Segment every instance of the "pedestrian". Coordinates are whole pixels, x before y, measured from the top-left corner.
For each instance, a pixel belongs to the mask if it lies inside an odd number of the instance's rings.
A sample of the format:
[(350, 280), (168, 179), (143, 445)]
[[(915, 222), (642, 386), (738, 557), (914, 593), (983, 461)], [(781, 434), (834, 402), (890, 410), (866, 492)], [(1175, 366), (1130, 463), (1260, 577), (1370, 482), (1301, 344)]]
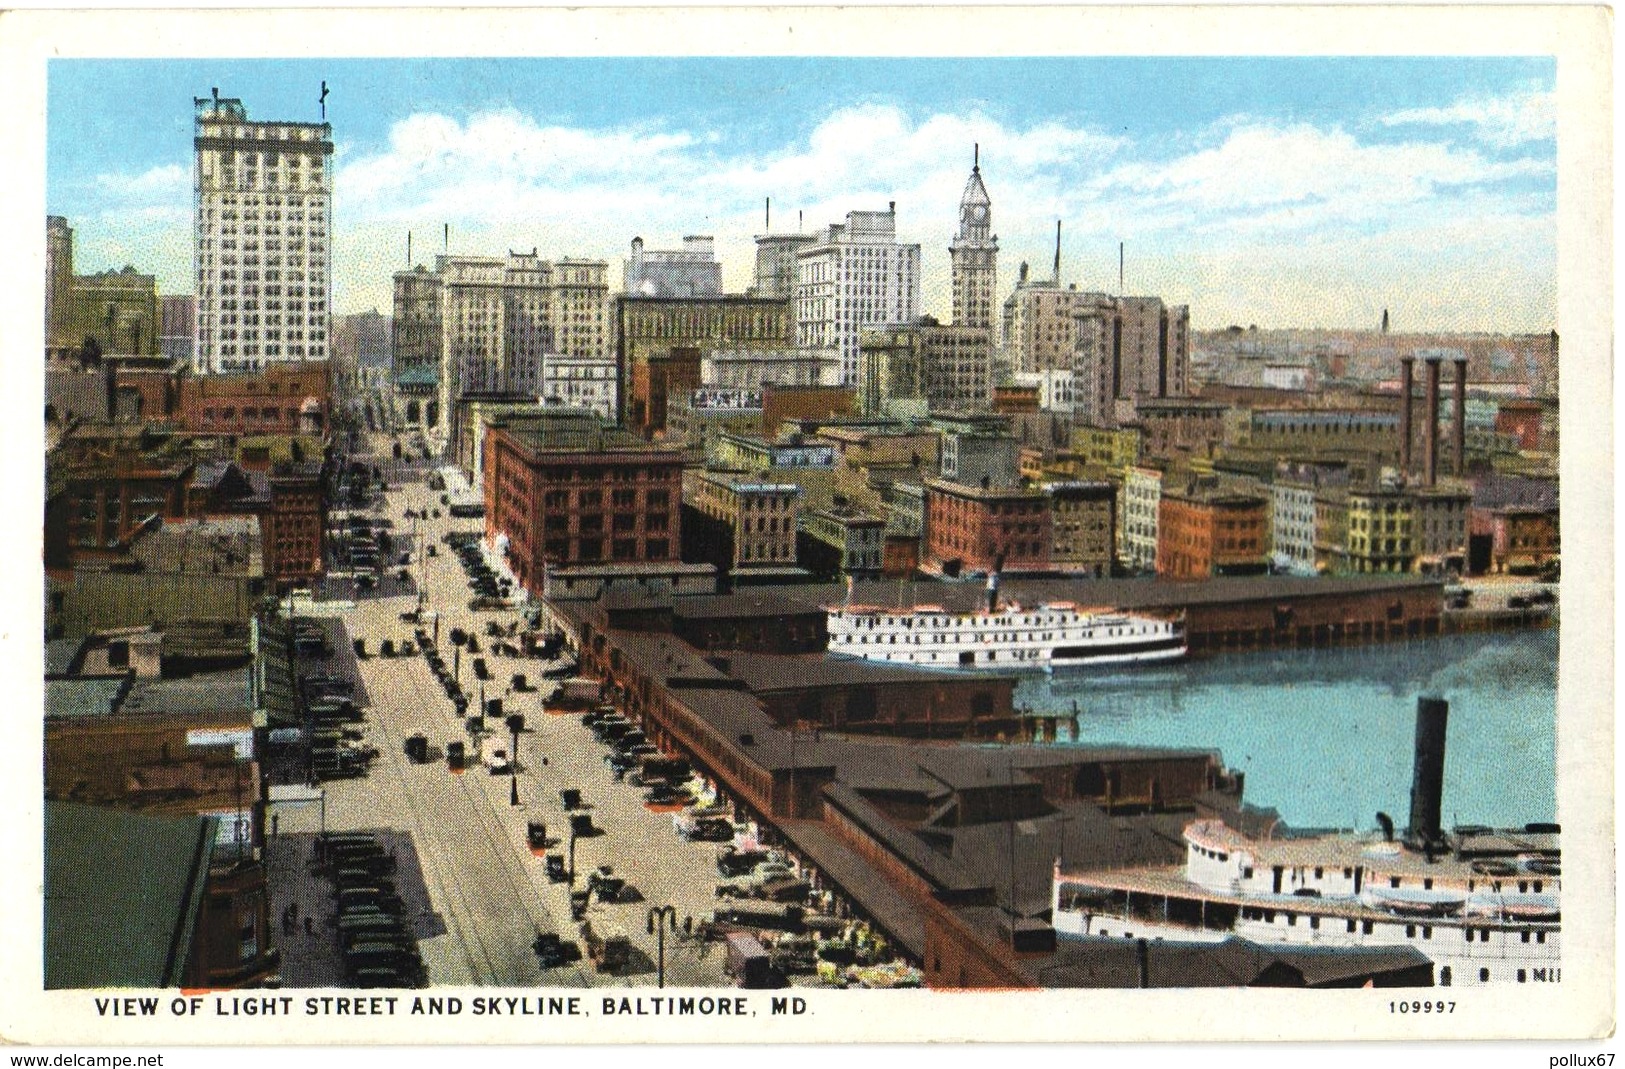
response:
[(303, 923), (306, 936), (313, 934), (313, 921), (311, 916), (307, 914)]
[(272, 836), (273, 838), (277, 838), (279, 834), (279, 814), (273, 813), (271, 818)]

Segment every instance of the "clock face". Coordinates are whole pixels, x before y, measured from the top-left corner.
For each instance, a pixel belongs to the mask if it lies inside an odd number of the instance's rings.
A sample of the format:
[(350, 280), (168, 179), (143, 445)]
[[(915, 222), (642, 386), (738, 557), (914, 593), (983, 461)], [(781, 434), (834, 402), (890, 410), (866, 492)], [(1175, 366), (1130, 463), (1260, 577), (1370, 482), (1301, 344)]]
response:
[(972, 207), (971, 212), (971, 218), (977, 222), (981, 222), (985, 220), (987, 216), (987, 209), (985, 206), (977, 205)]

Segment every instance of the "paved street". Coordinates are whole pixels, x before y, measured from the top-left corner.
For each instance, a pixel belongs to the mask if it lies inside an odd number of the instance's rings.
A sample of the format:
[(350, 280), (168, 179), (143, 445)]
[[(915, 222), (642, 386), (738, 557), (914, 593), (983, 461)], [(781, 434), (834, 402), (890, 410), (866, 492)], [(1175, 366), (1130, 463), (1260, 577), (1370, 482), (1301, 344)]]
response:
[[(413, 580), (427, 592), (429, 610), (440, 612), (439, 647), (449, 667), (453, 662), (450, 631), (458, 627), (476, 635), (492, 676), (483, 696), (504, 699), (504, 713), (523, 712), (527, 726), (519, 741), (518, 807), (510, 803), (510, 778), (484, 769), (455, 709), (421, 655), (379, 657), (380, 640), (412, 640), (414, 625), (398, 617), (417, 605), (414, 594), (366, 597), (341, 614), (351, 637), (364, 639), (368, 656), (357, 663), (367, 698), (366, 742), (381, 752), (367, 778), (327, 782), (326, 824), (329, 829), (398, 829), (409, 837), (428, 897), (425, 915), (414, 919), (431, 984), (528, 985), (655, 984), (656, 939), (645, 930), (649, 907), (669, 904), (698, 923), (713, 907), (715, 845), (684, 842), (674, 833), (671, 814), (646, 809), (639, 789), (615, 781), (602, 759), (605, 752), (576, 716), (544, 713), (544, 660), (498, 656), (485, 633), (486, 620), (507, 626), (518, 619), (516, 612), (469, 611), (470, 591), (456, 555), (441, 540), (449, 530), (479, 531), (480, 520), (451, 520), (420, 473), (402, 472), (381, 461), (390, 483), (379, 515), (392, 522), (397, 554), (411, 547)], [(571, 919), (568, 883), (552, 883), (525, 840), (528, 820), (543, 820), (559, 852), (567, 853), (569, 820), (558, 794), (563, 787), (580, 788), (597, 827), (606, 833), (576, 841), (578, 887), (596, 866), (608, 864), (642, 894), (642, 902), (593, 904), (588, 916), (624, 927), (635, 947), (632, 963), (621, 976), (600, 976), (589, 962), (541, 971), (530, 944), (540, 930), (580, 941)], [(667, 934), (667, 984), (692, 986), (724, 984), (721, 949)], [(280, 824), (284, 838), (318, 830), (321, 807), (308, 805), (284, 810)], [(417, 732), (427, 736), (434, 761), (415, 765), (404, 755), (404, 739)], [(467, 650), (460, 657), (460, 677), (473, 713), (482, 694)], [(442, 759), (447, 741), (468, 742), (468, 770), (454, 775)], [(440, 520), (407, 520), (406, 509), (442, 508)], [(512, 693), (509, 683), (515, 672), (525, 672), (536, 691)], [(424, 539), (438, 546), (435, 557), (422, 557)], [(496, 747), (512, 745), (498, 722)]]

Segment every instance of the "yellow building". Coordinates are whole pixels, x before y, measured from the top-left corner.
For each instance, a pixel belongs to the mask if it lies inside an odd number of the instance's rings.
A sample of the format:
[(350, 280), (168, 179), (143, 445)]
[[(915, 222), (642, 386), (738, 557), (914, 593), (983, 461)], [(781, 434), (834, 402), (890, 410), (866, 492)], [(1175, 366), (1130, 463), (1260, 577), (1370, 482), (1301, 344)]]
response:
[[(689, 470), (684, 473), (683, 503), (728, 532), (732, 551), (726, 564), (733, 570), (756, 567), (788, 567), (796, 564), (796, 534), (801, 488), (794, 483), (763, 481), (743, 472)], [(696, 535), (707, 525), (697, 525)], [(713, 548), (722, 540), (712, 538)]]
[(1399, 489), (1351, 490), (1347, 494), (1347, 542), (1343, 570), (1359, 573), (1403, 573), (1411, 570), (1415, 555), (1413, 536), (1413, 497)]
[(1125, 469), (1139, 463), (1141, 450), (1141, 431), (1136, 428), (1109, 429), (1092, 427), (1074, 427), (1071, 438), (1072, 453), (1077, 454), (1083, 464), (1114, 469)]

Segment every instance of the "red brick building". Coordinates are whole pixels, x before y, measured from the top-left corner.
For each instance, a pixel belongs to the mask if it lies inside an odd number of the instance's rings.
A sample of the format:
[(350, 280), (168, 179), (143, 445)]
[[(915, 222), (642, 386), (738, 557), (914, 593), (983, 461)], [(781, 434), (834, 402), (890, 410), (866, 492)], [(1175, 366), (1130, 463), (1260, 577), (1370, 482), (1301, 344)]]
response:
[(920, 541), (918, 537), (907, 533), (888, 531), (884, 537), (882, 553), (882, 576), (886, 578), (911, 578), (920, 568)]
[(264, 472), (226, 461), (215, 461), (198, 466), (187, 489), (186, 514), (193, 517), (252, 515), (259, 517), (262, 537), (262, 558), (266, 578), (283, 587), (311, 582), (323, 574), (326, 504), (322, 489), (321, 466), (313, 462), (276, 464)]
[(252, 374), (213, 375), (189, 377), (181, 381), (178, 421), (183, 428), (192, 432), (240, 435), (325, 435), (328, 426), (330, 402), (329, 365), (325, 362), (307, 362), (267, 367), (263, 372)]
[(512, 427), (499, 421), (488, 425), (483, 453), (486, 534), (494, 542), (505, 535), (510, 566), (521, 585), (538, 592), (547, 565), (673, 563), (679, 560), (683, 455), (679, 450), (654, 447), (629, 434), (605, 426), (588, 417), (563, 415)]
[(1001, 566), (1008, 571), (1045, 571), (1051, 566), (1052, 520), (1049, 497), (1039, 490), (975, 487), (939, 479), (925, 480), (926, 535), (922, 566), (927, 572), (990, 572)]
[(323, 571), (323, 551), (326, 514), (320, 466), (313, 464), (291, 465), (273, 470), (270, 475), (271, 502), (269, 510), (260, 514), (264, 543), (264, 563), (267, 577), (281, 584), (309, 582), (319, 578)]
[(1543, 406), (1537, 401), (1508, 400), (1500, 403), (1497, 409), (1494, 424), (1496, 433), (1511, 435), (1517, 438), (1520, 449), (1531, 451), (1540, 450), (1543, 413)]
[(48, 458), (44, 557), (48, 568), (64, 568), (76, 560), (120, 554), (143, 522), (154, 516), (173, 519), (186, 515), (186, 492), (195, 466), (181, 454), (141, 434), (115, 433), (72, 438)]
[(1560, 535), (1557, 511), (1531, 507), (1507, 506), (1493, 509), (1473, 509), (1470, 515), (1471, 533), (1474, 539), (1488, 543), (1488, 558), (1483, 570), (1493, 574), (1510, 573), (1532, 574), (1560, 555)]
[(1204, 579), (1216, 576), (1265, 574), (1268, 569), (1268, 500), (1260, 496), (1214, 490), (1171, 491), (1165, 488), (1159, 506), (1156, 565), (1158, 576), (1179, 579)]

